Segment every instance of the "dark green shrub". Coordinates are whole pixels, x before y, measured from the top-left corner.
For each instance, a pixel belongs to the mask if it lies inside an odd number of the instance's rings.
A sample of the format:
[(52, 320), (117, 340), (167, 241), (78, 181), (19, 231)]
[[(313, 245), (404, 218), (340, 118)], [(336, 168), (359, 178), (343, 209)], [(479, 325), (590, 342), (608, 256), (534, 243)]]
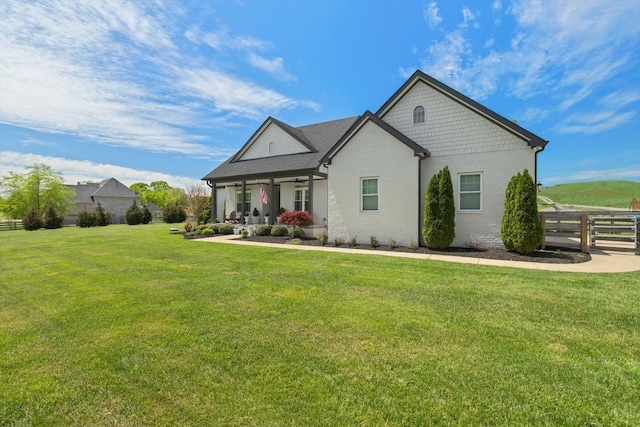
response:
[(63, 223), (64, 217), (60, 215), (58, 215), (53, 205), (50, 204), (44, 214), (43, 224), (44, 228), (49, 229), (54, 229), (61, 228)]
[(153, 221), (153, 216), (151, 212), (146, 205), (142, 208), (142, 224), (148, 224)]
[(243, 229), (241, 232), (241, 234), (242, 238), (246, 238), (249, 237), (249, 231), (247, 229)]
[(347, 241), (349, 247), (355, 247), (357, 244), (357, 237), (355, 236), (351, 236), (351, 237), (348, 242)]
[(288, 235), (288, 231), (287, 227), (283, 226), (274, 226), (271, 231), (271, 235), (274, 236), (286, 236)]
[(163, 221), (167, 223), (180, 223), (186, 221), (186, 213), (183, 208), (172, 203), (163, 209)]
[[(533, 253), (542, 242), (544, 231), (541, 224), (537, 208), (537, 192), (535, 184), (527, 169), (525, 169), (523, 173), (516, 175), (517, 186), (509, 183), (505, 197), (505, 213), (503, 214), (502, 229), (502, 239), (506, 247), (519, 253), (524, 254)], [(503, 215), (508, 215), (506, 219)]]
[(427, 247), (434, 249), (445, 249), (452, 243), (455, 237), (455, 211), (453, 189), (450, 173), (447, 166), (432, 177), (425, 196), (423, 228), (422, 232)]
[(372, 248), (376, 248), (380, 246), (380, 242), (377, 238), (376, 236), (370, 236), (370, 245)]
[(513, 219), (514, 214), (515, 198), (518, 184), (521, 178), (521, 174), (519, 171), (518, 174), (513, 176), (508, 183), (505, 193), (504, 208), (501, 224), (501, 238), (507, 250), (514, 250), (515, 248), (513, 243), (512, 228)]
[(290, 237), (302, 239), (302, 238), (306, 237), (306, 235), (304, 229), (298, 226), (295, 226), (289, 229), (289, 233)]
[(273, 228), (269, 225), (261, 225), (256, 228), (256, 235), (259, 236), (269, 236), (271, 233), (271, 229)]
[(106, 226), (110, 224), (112, 220), (111, 215), (110, 213), (106, 212), (104, 208), (102, 207), (100, 203), (99, 202), (96, 208), (95, 213), (97, 221), (97, 225), (100, 226)]
[(138, 206), (136, 201), (134, 200), (132, 204), (125, 214), (125, 220), (128, 225), (137, 225), (142, 223), (143, 217), (143, 213), (142, 209)]
[(35, 207), (32, 207), (26, 214), (22, 219), (23, 223), (23, 227), (25, 230), (32, 231), (37, 230), (43, 227), (43, 221), (38, 211)]
[(77, 214), (76, 219), (76, 226), (84, 228), (93, 227), (98, 225), (98, 219), (97, 214), (84, 211)]
[(233, 234), (234, 230), (234, 228), (232, 225), (228, 224), (223, 224), (218, 227), (218, 231), (220, 234), (227, 235)]
[(398, 244), (396, 240), (391, 238), (390, 237), (388, 244), (391, 249), (395, 249), (398, 248)]
[(214, 232), (214, 234), (218, 234), (219, 233), (219, 229), (220, 225), (218, 224), (215, 224), (211, 225), (211, 227)]

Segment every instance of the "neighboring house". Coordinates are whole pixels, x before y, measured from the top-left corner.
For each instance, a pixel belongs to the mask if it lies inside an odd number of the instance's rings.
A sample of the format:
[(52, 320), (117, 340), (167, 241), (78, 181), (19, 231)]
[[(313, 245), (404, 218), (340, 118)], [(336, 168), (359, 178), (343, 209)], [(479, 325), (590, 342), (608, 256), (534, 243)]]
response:
[[(126, 186), (114, 178), (110, 178), (104, 180), (99, 183), (80, 183), (67, 186), (76, 191), (76, 201), (72, 213), (66, 219), (75, 221), (75, 216), (80, 212), (94, 212), (99, 203), (107, 211), (111, 214), (113, 223), (120, 223), (124, 222), (124, 218), (127, 211), (134, 201), (140, 206), (140, 196), (131, 190)], [(152, 212), (160, 209), (151, 204), (147, 204), (149, 208)]]
[[(294, 128), (269, 116), (237, 153), (203, 178), (212, 189), (212, 217), (222, 218), (223, 213), (250, 211), (255, 207), (269, 214), (272, 223), (280, 205), (287, 210), (306, 210), (312, 213), (315, 223), (327, 225), (330, 240), (338, 236), (347, 239), (356, 236), (358, 242), (368, 243), (372, 235), (385, 244), (391, 238), (401, 245), (416, 242), (423, 243), (421, 233), (425, 192), (431, 177), (447, 165), (451, 173), (455, 195), (456, 223), (454, 246), (502, 247), (500, 232), (505, 190), (511, 177), (527, 168), (535, 179), (538, 154), (548, 142), (420, 71), (416, 71), (376, 113), (367, 111), (361, 116)], [(267, 206), (260, 203), (260, 186), (265, 190), (271, 202)]]

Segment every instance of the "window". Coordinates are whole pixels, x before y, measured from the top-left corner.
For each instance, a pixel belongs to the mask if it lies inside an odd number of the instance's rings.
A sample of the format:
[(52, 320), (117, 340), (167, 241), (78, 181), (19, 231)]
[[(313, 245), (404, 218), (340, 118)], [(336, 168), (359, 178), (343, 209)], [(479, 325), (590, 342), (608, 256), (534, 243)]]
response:
[(361, 178), (361, 211), (378, 211), (378, 178)]
[(459, 175), (459, 210), (464, 211), (481, 211), (481, 173), (475, 173), (473, 174), (463, 174)]
[[(243, 215), (242, 208), (242, 191), (237, 191), (236, 194), (236, 211), (239, 215)], [(252, 191), (248, 190), (245, 193), (245, 212), (251, 212), (251, 192)]]
[(426, 117), (426, 112), (424, 107), (420, 105), (419, 105), (414, 108), (413, 113), (413, 124), (418, 124), (425, 123)]
[(276, 151), (276, 146), (275, 142), (270, 142), (268, 148), (268, 154), (271, 155), (275, 155)]
[(299, 211), (306, 211), (307, 209), (309, 198), (309, 192), (307, 187), (300, 187), (295, 189), (294, 196), (294, 210)]

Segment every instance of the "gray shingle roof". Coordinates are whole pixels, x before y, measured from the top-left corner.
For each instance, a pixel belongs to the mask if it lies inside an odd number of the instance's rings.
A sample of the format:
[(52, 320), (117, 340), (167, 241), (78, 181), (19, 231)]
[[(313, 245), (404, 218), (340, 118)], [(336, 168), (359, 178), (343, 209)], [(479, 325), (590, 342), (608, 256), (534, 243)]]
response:
[(268, 119), (298, 140), (303, 142), (315, 151), (311, 152), (270, 157), (246, 160), (236, 160), (237, 156), (233, 156), (201, 179), (206, 180), (235, 180), (280, 177), (309, 174), (318, 170), (322, 158), (344, 134), (359, 117), (358, 116), (294, 128), (273, 118)]

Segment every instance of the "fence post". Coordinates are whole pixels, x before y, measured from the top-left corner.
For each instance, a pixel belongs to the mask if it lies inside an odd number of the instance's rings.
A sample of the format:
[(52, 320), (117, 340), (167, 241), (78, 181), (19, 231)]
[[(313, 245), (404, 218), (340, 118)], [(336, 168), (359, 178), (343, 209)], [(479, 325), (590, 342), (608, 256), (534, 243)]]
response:
[(594, 246), (596, 245), (595, 238), (595, 220), (592, 216), (589, 221), (590, 225), (590, 246)]
[(580, 240), (581, 248), (581, 252), (585, 253), (589, 253), (589, 231), (588, 227), (589, 223), (588, 214), (581, 214), (581, 235)]
[(636, 255), (640, 255), (640, 216), (636, 216)]
[(542, 227), (543, 234), (542, 239), (542, 243), (541, 247), (544, 251), (546, 244), (546, 216), (545, 212), (542, 212), (538, 215), (540, 215), (540, 220)]

